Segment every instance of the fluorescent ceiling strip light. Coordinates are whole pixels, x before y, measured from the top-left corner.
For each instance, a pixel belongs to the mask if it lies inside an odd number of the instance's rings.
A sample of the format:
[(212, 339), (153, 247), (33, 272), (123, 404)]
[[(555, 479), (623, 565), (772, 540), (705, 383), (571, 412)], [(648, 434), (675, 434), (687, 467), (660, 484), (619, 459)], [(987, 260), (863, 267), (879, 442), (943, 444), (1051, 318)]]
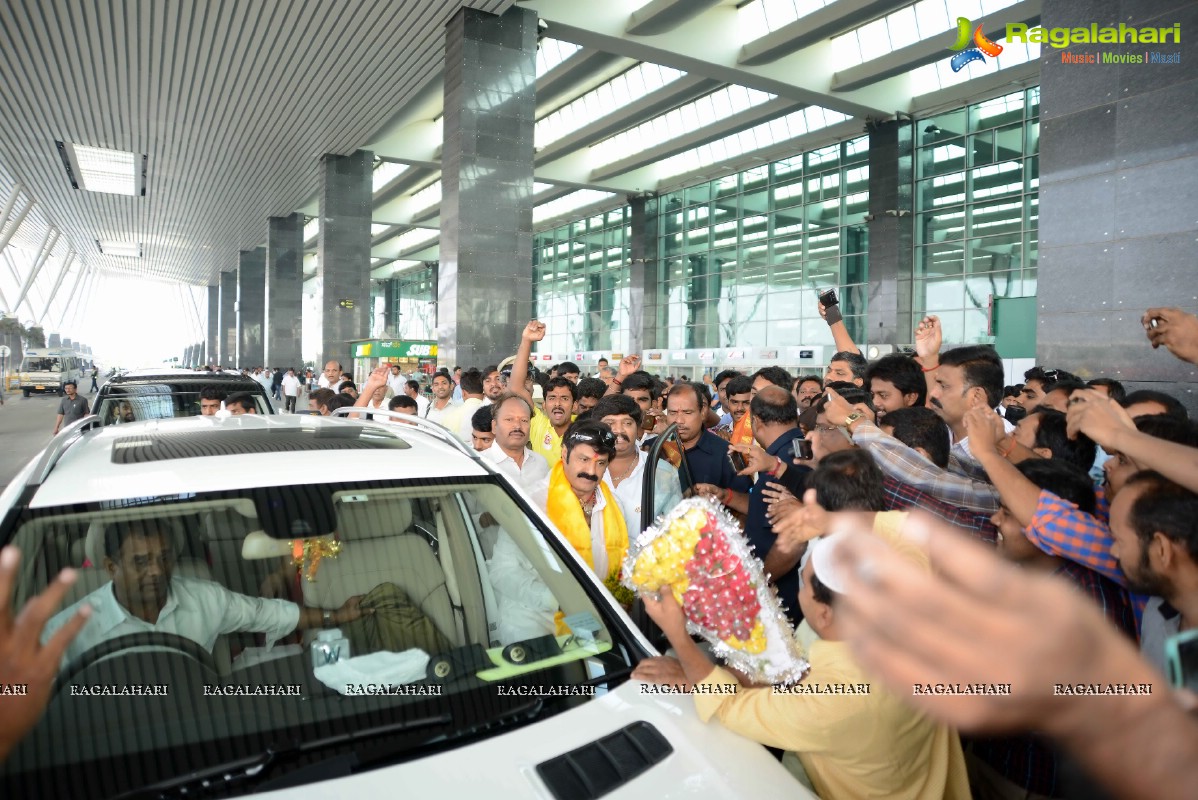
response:
[(142, 255), (142, 247), (141, 243), (131, 242), (123, 242), (112, 240), (97, 240), (97, 243), (103, 255), (125, 257), (140, 258)]

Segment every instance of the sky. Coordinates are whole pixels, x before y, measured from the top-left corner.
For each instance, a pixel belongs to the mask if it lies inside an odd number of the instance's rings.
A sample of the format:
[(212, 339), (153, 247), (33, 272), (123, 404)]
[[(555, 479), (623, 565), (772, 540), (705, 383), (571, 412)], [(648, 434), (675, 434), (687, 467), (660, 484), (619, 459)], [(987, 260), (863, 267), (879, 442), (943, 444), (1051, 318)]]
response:
[[(175, 357), (182, 359), (186, 346), (204, 340), (197, 319), (206, 319), (207, 288), (135, 278), (100, 275), (92, 282), (83, 306), (73, 325), (66, 325), (62, 335), (90, 344), (98, 362), (104, 366), (119, 366), (130, 369), (161, 365), (164, 359)], [(186, 297), (189, 292), (195, 297), (194, 306)]]

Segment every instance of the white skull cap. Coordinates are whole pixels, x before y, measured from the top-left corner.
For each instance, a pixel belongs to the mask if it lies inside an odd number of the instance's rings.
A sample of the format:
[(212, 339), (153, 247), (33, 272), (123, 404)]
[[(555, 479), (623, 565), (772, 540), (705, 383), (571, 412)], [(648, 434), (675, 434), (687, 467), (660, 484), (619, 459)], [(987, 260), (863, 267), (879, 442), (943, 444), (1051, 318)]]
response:
[(807, 554), (811, 561), (814, 573), (828, 589), (839, 594), (843, 594), (847, 592), (846, 567), (835, 562), (835, 554), (838, 544), (849, 535), (845, 532), (838, 532), (815, 538), (809, 543)]

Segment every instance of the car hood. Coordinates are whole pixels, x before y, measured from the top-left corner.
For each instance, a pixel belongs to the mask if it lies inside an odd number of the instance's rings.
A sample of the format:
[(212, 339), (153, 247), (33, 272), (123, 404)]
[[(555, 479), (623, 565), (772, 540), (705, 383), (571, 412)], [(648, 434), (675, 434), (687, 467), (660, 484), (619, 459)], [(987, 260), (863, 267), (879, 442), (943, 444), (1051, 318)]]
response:
[(538, 764), (601, 738), (639, 720), (653, 725), (671, 745), (674, 751), (661, 762), (610, 793), (610, 797), (693, 798), (782, 797), (817, 800), (763, 747), (730, 731), (717, 722), (701, 723), (689, 695), (646, 694), (640, 681), (628, 680), (619, 688), (571, 710), (521, 728), (439, 754), (345, 778), (254, 795), (262, 800), (308, 800), (316, 790), (324, 797), (354, 799), (390, 795), (398, 785), (411, 795), (437, 797), (532, 797), (552, 800), (553, 796), (535, 769)]

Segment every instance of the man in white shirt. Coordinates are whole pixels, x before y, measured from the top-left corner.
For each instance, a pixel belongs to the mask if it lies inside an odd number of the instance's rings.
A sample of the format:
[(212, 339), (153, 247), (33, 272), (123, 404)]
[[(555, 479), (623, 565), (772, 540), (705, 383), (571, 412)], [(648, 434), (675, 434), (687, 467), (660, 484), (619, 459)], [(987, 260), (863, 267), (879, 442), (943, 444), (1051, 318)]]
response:
[(415, 380), (408, 379), (404, 384), (402, 393), (411, 398), (416, 403), (416, 415), (424, 417), (429, 406), (429, 400), (425, 398), (420, 390), (420, 384)]
[[(616, 452), (604, 474), (603, 481), (612, 491), (620, 505), (630, 537), (634, 537), (642, 530), (641, 526), (644, 472), (649, 456), (636, 445), (641, 429), (641, 409), (637, 402), (626, 395), (615, 394), (603, 397), (592, 411), (592, 419), (597, 419), (610, 427), (616, 438)], [(682, 499), (680, 482), (676, 469), (666, 461), (659, 461), (654, 476), (654, 519), (670, 510)]]
[(394, 396), (402, 393), (408, 377), (402, 373), (398, 365), (393, 364), (390, 369), (390, 373), (387, 379), (387, 386), (390, 390), (390, 396)]
[(470, 444), (472, 440), (472, 415), (483, 405), (483, 382), (481, 373), (475, 369), (470, 369), (462, 373), (459, 386), (463, 396), (463, 401), (451, 409), (442, 414), (439, 422), (455, 434), (466, 444)]
[(444, 424), (443, 417), (457, 405), (452, 400), (452, 396), (455, 386), (446, 373), (439, 373), (434, 376), (432, 383), (432, 388), (434, 399), (430, 405), (425, 409), (423, 416), (431, 421)]
[(326, 388), (331, 389), (334, 393), (338, 392), (342, 381), (342, 369), (339, 362), (330, 360), (325, 365), (318, 382), (320, 388)]
[(286, 402), (285, 410), (292, 413), (296, 412), (297, 402), (301, 387), (301, 381), (295, 373), (295, 369), (289, 369), (282, 381), (282, 389)]
[(497, 400), (505, 391), (504, 381), (497, 366), (488, 366), (483, 372), (483, 394), (484, 396), (483, 405), (489, 406)]
[[(498, 638), (504, 643), (555, 633), (554, 615), (558, 608), (558, 603), (533, 566), (510, 535), (500, 528), (490, 514), (482, 513), (478, 521), (484, 529), (480, 537), (487, 537), (491, 552), (487, 562), (489, 580), (494, 590), (498, 607)], [(500, 396), (493, 405), (492, 431), (495, 438), (490, 448), (480, 454), (514, 484), (535, 498), (537, 486), (548, 481), (549, 467), (544, 457), (526, 448), (533, 411), (524, 397), (508, 393)]]
[(113, 579), (54, 616), (47, 624), (42, 636), (43, 643), (73, 616), (80, 605), (87, 603), (93, 608), (92, 617), (65, 652), (64, 664), (75, 660), (104, 641), (138, 632), (169, 633), (193, 640), (210, 652), (220, 635), (236, 632), (264, 632), (268, 647), (295, 630), (335, 626), (357, 620), (364, 612), (359, 608), (360, 596), (351, 597), (336, 611), (302, 607), (286, 600), (255, 598), (233, 592), (213, 581), (174, 576), (175, 558), (169, 536), (156, 519), (111, 523), (105, 534), (103, 566)]
[(514, 394), (505, 394), (494, 405), (492, 429), (496, 439), (483, 456), (514, 483), (535, 498), (534, 492), (537, 485), (549, 478), (549, 465), (544, 457), (526, 448), (533, 411), (524, 398)]

